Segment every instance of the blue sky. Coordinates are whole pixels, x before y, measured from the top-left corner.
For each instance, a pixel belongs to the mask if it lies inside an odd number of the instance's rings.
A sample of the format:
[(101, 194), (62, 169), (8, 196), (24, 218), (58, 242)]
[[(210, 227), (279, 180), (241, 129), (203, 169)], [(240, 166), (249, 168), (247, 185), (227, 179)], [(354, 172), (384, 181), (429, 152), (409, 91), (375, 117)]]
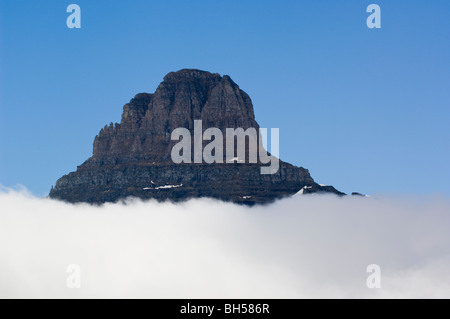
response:
[[(283, 160), (308, 168), (317, 182), (332, 185), (345, 192), (404, 194), (442, 194), (450, 197), (450, 132), (450, 4), (449, 0), (381, 1), (344, 0), (340, 1), (229, 1), (81, 1), (34, 1), (0, 0), (0, 184), (7, 186), (24, 185), (36, 195), (44, 197), (59, 177), (72, 171), (92, 154), (93, 138), (105, 124), (120, 121), (123, 106), (138, 92), (153, 92), (168, 72), (186, 68), (197, 68), (231, 76), (252, 98), (257, 119), (261, 127), (280, 127), (280, 153)], [(368, 30), (366, 7), (371, 3), (380, 4), (382, 11), (382, 29)], [(82, 12), (82, 29), (68, 29), (66, 7), (72, 3), (80, 5)]]

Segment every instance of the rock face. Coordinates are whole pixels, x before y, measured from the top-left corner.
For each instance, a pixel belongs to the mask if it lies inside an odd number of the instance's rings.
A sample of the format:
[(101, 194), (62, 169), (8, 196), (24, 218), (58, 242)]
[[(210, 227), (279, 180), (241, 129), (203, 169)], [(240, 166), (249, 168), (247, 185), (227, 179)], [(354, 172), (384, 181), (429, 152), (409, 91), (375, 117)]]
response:
[(218, 128), (224, 132), (228, 128), (259, 129), (250, 97), (236, 85), (230, 77), (197, 70), (181, 70), (167, 75), (154, 94), (141, 93), (136, 95), (124, 108), (121, 123), (105, 126), (95, 138), (93, 155), (74, 172), (62, 177), (51, 190), (50, 197), (74, 203), (79, 202), (97, 203), (112, 202), (132, 196), (144, 199), (170, 200), (177, 201), (201, 197), (208, 197), (245, 204), (267, 203), (279, 198), (295, 194), (303, 189), (308, 191), (303, 193), (326, 192), (344, 195), (331, 186), (321, 186), (314, 182), (307, 170), (280, 161), (278, 173), (270, 175), (261, 175), (260, 170), (262, 163), (229, 163), (224, 160), (224, 164), (190, 163), (175, 164), (171, 157), (172, 148), (178, 141), (171, 141), (171, 133), (178, 128), (187, 128), (190, 132), (194, 132), (194, 120), (202, 120), (204, 130), (211, 127)]

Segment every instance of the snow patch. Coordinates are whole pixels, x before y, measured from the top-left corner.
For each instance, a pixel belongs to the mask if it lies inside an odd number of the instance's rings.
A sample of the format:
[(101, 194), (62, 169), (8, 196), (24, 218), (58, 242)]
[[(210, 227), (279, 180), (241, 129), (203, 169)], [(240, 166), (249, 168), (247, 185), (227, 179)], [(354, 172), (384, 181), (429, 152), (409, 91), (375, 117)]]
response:
[[(167, 189), (178, 188), (183, 186), (183, 184), (179, 184), (181, 185), (168, 185), (153, 187), (155, 188), (151, 187), (143, 188), (143, 190), (152, 190)], [(153, 181), (152, 183), (154, 184)]]
[(308, 189), (312, 189), (312, 186), (304, 186), (300, 191), (296, 193), (296, 195), (300, 195), (304, 194), (304, 191)]

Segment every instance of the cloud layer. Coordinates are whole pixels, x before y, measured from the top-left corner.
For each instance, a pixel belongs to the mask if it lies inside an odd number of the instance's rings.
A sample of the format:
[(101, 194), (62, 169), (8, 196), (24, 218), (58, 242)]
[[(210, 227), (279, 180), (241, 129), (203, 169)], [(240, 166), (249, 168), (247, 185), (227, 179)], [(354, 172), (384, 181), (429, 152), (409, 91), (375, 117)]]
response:
[[(134, 298), (307, 298), (313, 297), (337, 298), (379, 298), (450, 297), (450, 202), (441, 198), (339, 198), (332, 196), (299, 196), (277, 202), (272, 205), (248, 208), (206, 199), (190, 201), (182, 204), (130, 201), (98, 207), (87, 205), (71, 205), (47, 199), (37, 199), (23, 191), (15, 191), (4, 189), (0, 191), (0, 298), (81, 298), (117, 297)], [(369, 264), (379, 264), (382, 272), (382, 289), (369, 289), (365, 283), (369, 275), (365, 270)], [(74, 264), (81, 266), (81, 289), (67, 288), (67, 267)]]

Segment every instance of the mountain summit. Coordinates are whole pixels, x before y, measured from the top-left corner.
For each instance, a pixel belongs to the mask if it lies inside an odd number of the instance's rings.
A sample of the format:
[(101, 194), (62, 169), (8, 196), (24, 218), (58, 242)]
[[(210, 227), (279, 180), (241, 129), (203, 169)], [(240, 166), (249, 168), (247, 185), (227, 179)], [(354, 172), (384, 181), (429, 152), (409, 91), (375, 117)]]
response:
[[(322, 186), (314, 182), (307, 169), (279, 161), (279, 169), (273, 174), (261, 175), (262, 162), (253, 163), (233, 157), (230, 163), (229, 156), (221, 163), (208, 164), (204, 161), (193, 163), (174, 163), (171, 154), (174, 147), (180, 140), (173, 140), (171, 136), (175, 129), (183, 128), (194, 134), (200, 119), (202, 124), (201, 133), (210, 128), (215, 128), (224, 132), (230, 128), (254, 129), (259, 131), (250, 97), (229, 77), (198, 70), (190, 70), (186, 69), (166, 75), (154, 94), (142, 93), (136, 95), (124, 108), (120, 124), (112, 124), (105, 126), (95, 138), (93, 155), (74, 172), (60, 178), (50, 193), (50, 197), (74, 203), (79, 202), (97, 203), (114, 202), (131, 196), (146, 199), (169, 200), (178, 201), (192, 198), (207, 197), (238, 203), (248, 204), (267, 203), (279, 198), (300, 193), (329, 192), (344, 195), (331, 186)], [(207, 145), (210, 141), (203, 141), (201, 146)], [(246, 147), (246, 158), (249, 151)]]

